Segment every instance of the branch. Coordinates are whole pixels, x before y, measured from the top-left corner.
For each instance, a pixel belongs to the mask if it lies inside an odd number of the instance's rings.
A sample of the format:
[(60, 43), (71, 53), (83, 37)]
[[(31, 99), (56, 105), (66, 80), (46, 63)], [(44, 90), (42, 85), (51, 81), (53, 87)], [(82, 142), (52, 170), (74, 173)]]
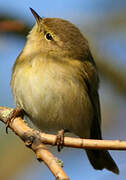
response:
[[(33, 150), (36, 154), (38, 160), (43, 161), (45, 161), (44, 162), (52, 172), (56, 178), (56, 180), (69, 180), (69, 178), (65, 173), (61, 167), (57, 162), (55, 157), (54, 157), (52, 153), (50, 153), (46, 146), (41, 142), (40, 137), (40, 133), (37, 131), (36, 131), (29, 127), (28, 126), (21, 117), (18, 117), (14, 119), (9, 123), (9, 126), (13, 131), (17, 135), (24, 141), (26, 146)], [(13, 112), (13, 109), (4, 107), (0, 107), (0, 120), (6, 124), (8, 119)]]
[[(9, 124), (9, 126), (13, 131), (17, 135), (24, 141), (26, 146), (32, 149), (36, 154), (38, 160), (44, 161), (44, 162), (52, 172), (56, 178), (58, 180), (69, 180), (68, 176), (65, 173), (61, 167), (57, 162), (55, 157), (49, 152), (47, 148), (44, 144), (46, 144), (55, 145), (56, 139), (56, 135), (53, 135), (40, 132), (41, 131), (34, 130), (28, 126), (24, 120), (20, 117), (16, 117), (16, 118), (12, 120)], [(64, 140), (64, 146), (77, 148), (90, 149), (98, 149), (117, 150), (126, 150), (126, 141), (114, 140), (99, 140), (85, 139), (77, 138), (65, 137)], [(13, 109), (5, 107), (1, 107), (0, 105), (0, 120), (6, 124), (7, 124), (8, 117), (10, 116), (13, 111)]]
[(9, 33), (11, 33), (17, 35), (24, 37), (22, 38), (26, 37), (31, 28), (31, 26), (22, 19), (18, 19), (14, 17), (10, 17), (12, 16), (10, 15), (11, 16), (5, 15), (0, 14), (0, 33), (6, 33), (4, 32)]
[[(119, 68), (115, 63), (111, 63), (115, 60), (108, 62), (110, 63), (105, 62), (107, 61), (107, 57), (101, 57), (99, 58), (96, 54), (97, 64), (98, 70), (99, 70), (101, 74), (111, 82), (112, 82), (113, 86), (116, 87), (119, 92), (125, 95), (126, 95), (126, 73), (121, 70), (121, 68)], [(101, 60), (102, 58), (102, 62)]]

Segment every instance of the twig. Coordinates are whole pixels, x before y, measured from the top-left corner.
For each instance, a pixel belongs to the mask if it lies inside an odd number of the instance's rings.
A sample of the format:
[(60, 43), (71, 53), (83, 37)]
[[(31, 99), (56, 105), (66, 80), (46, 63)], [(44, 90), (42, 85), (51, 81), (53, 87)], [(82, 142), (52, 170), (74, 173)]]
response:
[[(21, 117), (17, 117), (9, 124), (10, 128), (25, 142), (26, 146), (30, 147), (36, 154), (37, 155), (37, 159), (43, 160), (44, 162), (49, 168), (58, 180), (69, 180), (68, 176), (65, 173), (56, 161), (55, 157), (49, 152), (47, 148), (44, 144), (46, 144), (55, 145), (56, 137), (56, 135), (53, 135), (40, 132), (41, 131), (34, 130), (27, 125)], [(65, 137), (64, 140), (64, 146), (77, 148), (90, 149), (98, 149), (117, 150), (126, 150), (126, 141), (114, 140), (101, 140), (85, 139), (77, 138)], [(13, 111), (13, 109), (5, 107), (1, 107), (0, 105), (0, 120), (6, 124), (7, 123), (7, 119), (12, 111)]]
[(5, 15), (4, 17), (4, 15), (0, 15), (0, 33), (6, 33), (4, 32), (9, 33), (11, 33), (17, 35), (24, 37), (22, 38), (26, 37), (26, 36), (30, 30), (31, 28), (31, 26), (26, 22), (22, 19), (17, 19), (14, 17), (9, 16)]
[[(115, 150), (126, 150), (126, 141), (116, 140), (104, 140), (88, 139), (75, 138), (69, 137), (64, 137), (64, 146), (69, 147), (75, 148), (90, 149), (98, 149)], [(54, 141), (55, 143), (56, 136), (51, 134), (41, 133), (40, 134), (40, 139), (42, 143), (47, 144), (53, 145)]]
[(19, 32), (20, 32), (24, 30), (25, 29), (25, 25), (21, 22), (16, 20), (10, 21), (12, 20), (8, 20), (0, 22), (0, 32), (16, 32), (14, 31)]
[[(105, 57), (100, 57), (100, 58), (96, 56), (97, 61), (97, 66), (100, 72), (104, 77), (108, 79), (108, 81), (112, 82), (113, 86), (116, 87), (119, 92), (125, 95), (126, 95), (126, 75), (125, 70), (123, 73), (122, 69), (117, 66), (115, 62), (114, 64), (113, 61), (108, 60), (111, 62), (107, 63), (107, 59), (106, 55)], [(102, 62), (101, 60), (102, 58)]]
[[(28, 127), (28, 126), (21, 117), (18, 117), (14, 119), (9, 123), (9, 126), (15, 133), (16, 134), (24, 141), (26, 146), (33, 150), (36, 154), (38, 160), (44, 161), (44, 162), (49, 168), (52, 172), (56, 178), (56, 180), (69, 180), (69, 178), (58, 163), (57, 162), (55, 157), (51, 154), (47, 148), (40, 140), (39, 134), (38, 131), (34, 131), (32, 128)], [(13, 109), (4, 107), (0, 107), (0, 120), (6, 124), (7, 124), (7, 120), (11, 113), (12, 113)]]

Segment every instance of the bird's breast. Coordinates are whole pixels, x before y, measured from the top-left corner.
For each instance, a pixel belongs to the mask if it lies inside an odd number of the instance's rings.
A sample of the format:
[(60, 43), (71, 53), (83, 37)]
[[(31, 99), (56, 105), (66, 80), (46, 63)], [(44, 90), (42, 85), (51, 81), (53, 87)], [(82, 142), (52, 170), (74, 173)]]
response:
[(79, 72), (72, 68), (68, 66), (61, 63), (45, 62), (44, 63), (37, 61), (33, 61), (32, 63), (16, 70), (15, 75), (13, 91), (17, 104), (23, 108), (29, 116), (30, 118), (40, 129), (48, 131), (54, 131), (62, 129), (66, 129), (71, 131), (78, 135), (79, 134), (83, 133), (85, 128), (85, 136), (89, 136), (89, 129), (92, 116), (92, 108), (87, 92), (86, 92), (84, 83), (79, 76)]

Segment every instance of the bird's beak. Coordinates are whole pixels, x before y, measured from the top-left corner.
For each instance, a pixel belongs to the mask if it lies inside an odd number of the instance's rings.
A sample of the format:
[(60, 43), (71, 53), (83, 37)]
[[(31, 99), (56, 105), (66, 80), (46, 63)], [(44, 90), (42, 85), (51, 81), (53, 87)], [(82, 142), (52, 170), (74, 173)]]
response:
[(41, 23), (40, 22), (41, 19), (42, 21), (42, 19), (31, 7), (30, 9), (31, 11), (36, 20), (37, 24)]

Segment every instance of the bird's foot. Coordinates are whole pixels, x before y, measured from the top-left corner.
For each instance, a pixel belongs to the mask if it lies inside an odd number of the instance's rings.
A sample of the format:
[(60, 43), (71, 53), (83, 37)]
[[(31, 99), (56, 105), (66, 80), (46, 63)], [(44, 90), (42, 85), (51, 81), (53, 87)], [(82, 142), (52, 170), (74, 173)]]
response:
[(21, 108), (17, 107), (11, 112), (11, 113), (7, 119), (6, 129), (6, 133), (8, 133), (8, 128), (10, 124), (15, 118), (19, 116), (23, 117), (24, 116), (24, 112)]
[(66, 132), (62, 129), (63, 130), (58, 131), (55, 144), (57, 145), (57, 149), (59, 153), (63, 147), (64, 141), (64, 132)]

